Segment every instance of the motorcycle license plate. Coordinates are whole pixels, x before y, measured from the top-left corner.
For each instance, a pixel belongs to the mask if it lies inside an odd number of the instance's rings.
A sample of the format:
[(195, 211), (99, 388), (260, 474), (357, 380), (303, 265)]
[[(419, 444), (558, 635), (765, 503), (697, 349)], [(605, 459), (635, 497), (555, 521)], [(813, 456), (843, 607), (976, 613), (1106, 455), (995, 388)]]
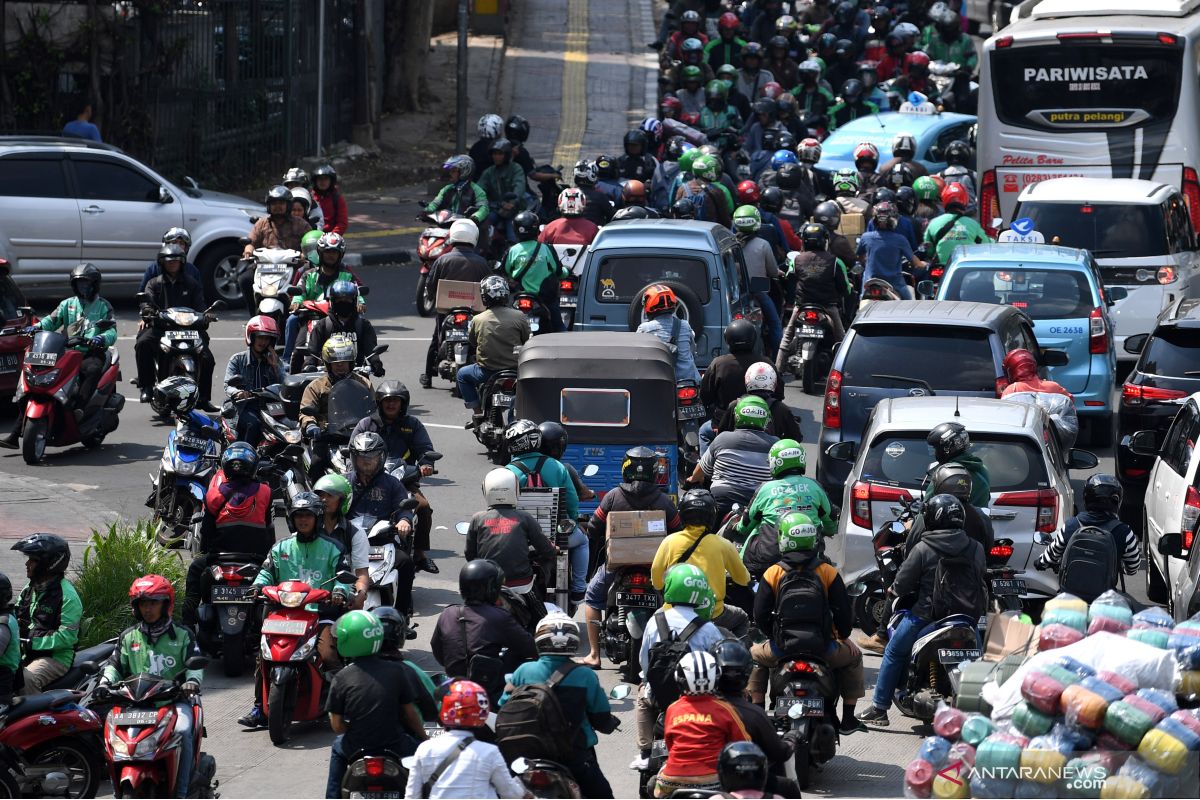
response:
[(253, 587), (249, 586), (236, 586), (218, 585), (212, 587), (212, 602), (217, 603), (230, 602), (234, 603), (247, 601), (253, 594)]
[(463, 341), (467, 341), (469, 337), (466, 331), (454, 329), (447, 332), (446, 337), (446, 341), (452, 342)]
[(404, 797), (404, 793), (397, 791), (366, 791), (359, 793), (355, 793), (355, 795), (366, 799), (373, 799), (377, 798), (381, 799), (392, 798), (400, 798)]
[(177, 330), (171, 331), (169, 335), (172, 339), (181, 340), (201, 340), (201, 335), (199, 330), (184, 330)]
[(369, 561), (373, 562), (378, 561), (382, 561), (384, 558), (384, 548), (380, 547), (371, 547), (369, 551)]
[(1024, 580), (1018, 579), (993, 579), (991, 583), (993, 594), (999, 596), (1023, 596), (1026, 592), (1026, 584)]
[(652, 593), (644, 593), (644, 594), (624, 592), (617, 592), (616, 597), (616, 602), (618, 606), (622, 606), (638, 608), (657, 609), (659, 604), (656, 594)]
[(973, 660), (978, 660), (981, 654), (981, 650), (966, 648), (939, 648), (938, 653), (938, 659), (941, 664), (956, 664), (964, 661)]
[(564, 295), (560, 297), (559, 304), (561, 308), (577, 308), (577, 297)]
[(677, 406), (677, 412), (678, 418), (684, 420), (699, 419), (705, 417), (705, 410), (704, 405), (696, 404), (688, 406)]
[(273, 417), (282, 417), (285, 413), (285, 408), (283, 403), (275, 402), (266, 403), (267, 413)]
[(665, 740), (660, 739), (653, 741), (650, 759), (665, 759), (667, 756), (667, 750)]
[(497, 393), (492, 396), (494, 406), (498, 406), (511, 407), (515, 400), (515, 396), (510, 394)]
[(823, 717), (825, 712), (825, 706), (823, 698), (817, 697), (781, 697), (776, 699), (775, 712), (776, 716), (786, 716), (789, 709), (793, 706), (798, 705), (802, 706), (802, 716), (809, 717)]
[(269, 618), (264, 621), (261, 629), (263, 634), (276, 635), (287, 635), (296, 636), (303, 635), (308, 628), (308, 622), (300, 620), (275, 619)]
[(798, 334), (804, 338), (823, 338), (824, 334), (824, 330), (818, 326), (802, 325)]
[(124, 711), (113, 715), (111, 722), (113, 726), (123, 727), (146, 726), (156, 725), (158, 720), (158, 714), (157, 710), (136, 710), (134, 711)]
[(208, 446), (208, 441), (202, 437), (192, 434), (184, 434), (176, 436), (175, 443), (176, 449), (184, 449), (204, 452)]
[(435, 722), (425, 722), (423, 727), (427, 737), (432, 738), (442, 735), (446, 732), (444, 728)]
[(31, 352), (26, 354), (24, 360), (26, 364), (34, 366), (54, 366), (58, 359), (58, 354), (45, 352), (37, 353)]
[(20, 354), (15, 353), (0, 355), (0, 374), (16, 372), (20, 366), (21, 358)]

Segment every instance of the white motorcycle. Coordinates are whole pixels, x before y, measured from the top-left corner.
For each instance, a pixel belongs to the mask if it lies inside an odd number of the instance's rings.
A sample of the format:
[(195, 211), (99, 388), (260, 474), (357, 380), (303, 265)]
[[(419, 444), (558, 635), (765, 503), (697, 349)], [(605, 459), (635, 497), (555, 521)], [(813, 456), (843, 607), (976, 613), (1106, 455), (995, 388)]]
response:
[(252, 286), (255, 306), (258, 314), (272, 317), (276, 322), (281, 332), (287, 317), (287, 309), (290, 302), (288, 288), (293, 285), (299, 272), (307, 262), (300, 251), (281, 248), (259, 248), (254, 251), (255, 270)]
[[(413, 533), (404, 537), (400, 536), (391, 520), (363, 514), (350, 522), (353, 528), (366, 534), (369, 546), (369, 562), (368, 571), (370, 582), (364, 609), (370, 611), (376, 608), (395, 605), (399, 577), (396, 566), (398, 548), (403, 548), (411, 557)], [(419, 501), (411, 498), (400, 505), (403, 511), (416, 510)], [(407, 613), (408, 609), (398, 609), (403, 613)]]

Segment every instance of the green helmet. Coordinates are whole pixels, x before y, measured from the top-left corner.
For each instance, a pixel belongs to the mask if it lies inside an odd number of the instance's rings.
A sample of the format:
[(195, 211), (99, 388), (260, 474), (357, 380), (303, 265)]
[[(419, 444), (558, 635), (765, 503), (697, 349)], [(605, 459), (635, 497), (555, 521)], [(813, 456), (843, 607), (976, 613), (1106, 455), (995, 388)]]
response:
[(701, 68), (699, 66), (691, 65), (683, 67), (682, 76), (684, 82), (691, 80), (701, 80), (703, 75)]
[(737, 401), (734, 410), (735, 429), (752, 428), (764, 431), (771, 417), (770, 409), (766, 401), (756, 395), (746, 395)]
[(692, 167), (692, 171), (695, 176), (709, 182), (714, 182), (719, 179), (721, 172), (721, 166), (716, 158), (707, 154), (700, 154), (693, 162)]
[(932, 177), (926, 176), (921, 176), (915, 180), (912, 187), (918, 199), (925, 202), (933, 202), (937, 200), (939, 194), (937, 184)]
[(316, 249), (317, 241), (322, 237), (322, 232), (318, 230), (313, 230), (305, 233), (301, 240), (301, 250), (310, 263), (316, 266), (319, 262), (319, 258)]
[(664, 578), (663, 602), (672, 605), (691, 605), (699, 609), (708, 603), (707, 598), (712, 597), (711, 587), (705, 574), (699, 567), (689, 563), (673, 565), (667, 572)]
[(848, 168), (837, 170), (834, 176), (832, 184), (835, 195), (845, 193), (856, 195), (860, 192), (861, 183), (857, 173), (854, 169)]
[(348, 513), (352, 498), (352, 488), (348, 480), (340, 474), (327, 474), (318, 480), (312, 490), (318, 493), (326, 493), (342, 497), (341, 510), (342, 515)]
[(790, 552), (811, 551), (816, 548), (819, 535), (818, 529), (807, 515), (801, 512), (793, 511), (783, 516), (778, 525), (778, 540), (780, 553), (785, 554)]
[(751, 205), (741, 205), (733, 213), (733, 227), (736, 232), (745, 233), (752, 233), (758, 231), (761, 227), (762, 222), (761, 215), (758, 209)]
[(697, 147), (686, 151), (681, 154), (678, 160), (681, 173), (692, 173), (694, 168), (694, 164), (697, 159), (704, 155)]
[(803, 475), (806, 468), (806, 454), (800, 443), (793, 439), (781, 439), (770, 448), (769, 455), (769, 464), (773, 478), (778, 478), (788, 473), (796, 471)]
[(736, 81), (738, 74), (737, 68), (731, 64), (724, 64), (716, 69), (716, 75), (720, 78), (731, 82)]
[(378, 653), (382, 645), (385, 630), (379, 619), (367, 611), (353, 609), (338, 619), (336, 627), (337, 653), (344, 658), (361, 657)]
[(708, 82), (705, 87), (706, 95), (710, 98), (715, 97), (719, 97), (723, 99), (727, 96), (728, 88), (724, 80), (713, 79)]

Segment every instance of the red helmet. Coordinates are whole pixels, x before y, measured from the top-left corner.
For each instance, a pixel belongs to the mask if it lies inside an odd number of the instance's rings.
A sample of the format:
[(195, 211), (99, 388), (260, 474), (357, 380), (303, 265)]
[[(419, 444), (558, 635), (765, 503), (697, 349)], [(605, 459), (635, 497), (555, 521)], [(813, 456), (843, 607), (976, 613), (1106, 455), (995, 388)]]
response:
[(452, 683), (442, 701), (439, 717), (443, 726), (449, 728), (479, 728), (485, 725), (488, 717), (490, 702), (486, 691), (480, 684), (467, 680), (459, 680)]
[(945, 186), (941, 193), (941, 201), (943, 206), (948, 210), (950, 206), (956, 204), (964, 207), (968, 205), (970, 201), (969, 195), (967, 191), (961, 184), (955, 183), (950, 183)]
[(622, 200), (627, 204), (645, 205), (646, 200), (646, 186), (642, 181), (636, 180), (629, 180), (622, 189)]
[(740, 26), (740, 19), (734, 12), (724, 12), (718, 19), (718, 30), (737, 30)]
[(1031, 352), (1025, 349), (1015, 349), (1007, 354), (1002, 361), (1002, 367), (1007, 378), (1010, 383), (1030, 380), (1037, 377), (1038, 362)]
[(771, 81), (764, 84), (759, 91), (759, 96), (771, 99), (776, 100), (784, 93), (784, 89), (782, 85), (775, 81)]
[(873, 160), (877, 163), (879, 159), (879, 150), (873, 143), (863, 141), (854, 147), (853, 154), (853, 159), (856, 164), (861, 159), (868, 158)]
[(751, 180), (744, 180), (737, 185), (736, 192), (738, 203), (744, 205), (758, 203), (761, 197), (761, 190), (757, 183)]
[(657, 283), (650, 286), (644, 291), (643, 300), (643, 308), (647, 316), (665, 312), (674, 312), (679, 303), (677, 295), (668, 285)]
[(256, 315), (249, 320), (245, 329), (245, 342), (248, 346), (252, 345), (254, 335), (268, 335), (274, 337), (277, 341), (279, 337), (279, 331), (275, 321), (272, 317), (261, 315)]
[(161, 600), (166, 602), (164, 617), (169, 619), (173, 611), (175, 593), (172, 584), (163, 576), (155, 574), (149, 574), (136, 579), (130, 586), (129, 595), (135, 618), (140, 620), (140, 615), (137, 609), (137, 602), (144, 599)]
[(941, 193), (947, 186), (945, 180), (938, 175), (930, 175), (931, 178), (935, 183), (937, 185), (939, 197), (940, 197)]
[(921, 66), (927, 75), (931, 59), (927, 53), (918, 50), (908, 53), (905, 57), (904, 63), (906, 72), (914, 66)]
[(682, 104), (678, 97), (672, 95), (668, 95), (663, 97), (660, 103), (660, 108), (663, 118), (677, 118), (682, 111)]

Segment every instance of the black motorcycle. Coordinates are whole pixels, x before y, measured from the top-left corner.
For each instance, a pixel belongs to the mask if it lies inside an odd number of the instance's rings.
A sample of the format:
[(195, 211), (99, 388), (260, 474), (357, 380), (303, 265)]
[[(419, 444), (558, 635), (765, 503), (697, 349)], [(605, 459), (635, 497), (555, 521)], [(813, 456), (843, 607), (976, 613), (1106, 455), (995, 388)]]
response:
[[(469, 328), (474, 315), (472, 309), (465, 307), (455, 307), (445, 314), (441, 328), (436, 370), (439, 377), (454, 383), (459, 369), (473, 362), (474, 354), (469, 342)], [(454, 394), (458, 393), (455, 385)]]
[(253, 657), (259, 646), (257, 636), (247, 635), (247, 624), (254, 610), (254, 594), (253, 581), (260, 569), (261, 558), (255, 554), (237, 553), (218, 553), (211, 559), (210, 574), (210, 586), (207, 596), (198, 609), (199, 620), (198, 633), (199, 643), (204, 651), (213, 655), (220, 654), (225, 675), (229, 677), (241, 676), (248, 659)]
[(493, 465), (506, 465), (509, 459), (503, 440), (503, 432), (508, 423), (514, 407), (516, 398), (517, 374), (516, 370), (502, 370), (493, 374), (484, 384), (480, 393), (482, 419), (471, 424), (477, 440), (486, 448)]
[(772, 672), (770, 679), (770, 698), (769, 713), (780, 736), (794, 731), (798, 732), (793, 758), (785, 770), (788, 777), (796, 781), (803, 790), (809, 788), (811, 767), (823, 765), (834, 757), (839, 741), (836, 707), (839, 695), (833, 673), (821, 659), (805, 657), (781, 662)]
[(832, 341), (832, 326), (824, 307), (814, 304), (805, 304), (797, 302), (784, 329), (781, 343), (777, 353), (775, 366), (780, 375), (789, 372), (801, 380), (804, 393), (812, 395), (817, 393), (816, 384), (822, 381), (832, 363), (833, 349), (836, 343)]

